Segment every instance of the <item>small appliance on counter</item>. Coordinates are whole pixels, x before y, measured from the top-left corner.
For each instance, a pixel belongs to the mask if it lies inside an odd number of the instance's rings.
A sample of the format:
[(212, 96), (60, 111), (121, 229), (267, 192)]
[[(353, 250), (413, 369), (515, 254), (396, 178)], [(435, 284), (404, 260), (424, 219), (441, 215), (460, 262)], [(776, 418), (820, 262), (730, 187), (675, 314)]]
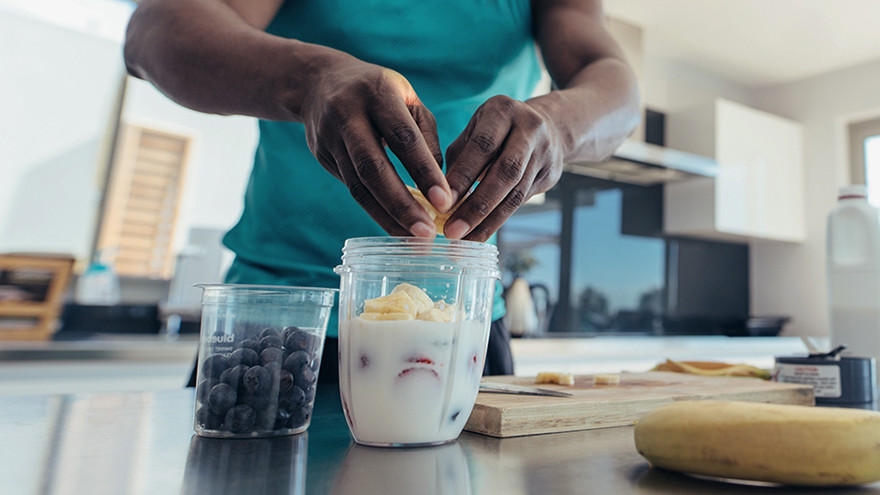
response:
[(846, 346), (839, 346), (828, 352), (819, 352), (809, 344), (810, 352), (808, 356), (790, 356), (776, 357), (773, 377), (775, 381), (786, 383), (808, 384), (813, 386), (816, 404), (840, 407), (872, 408), (876, 397), (877, 381), (875, 359), (870, 357), (840, 356)]

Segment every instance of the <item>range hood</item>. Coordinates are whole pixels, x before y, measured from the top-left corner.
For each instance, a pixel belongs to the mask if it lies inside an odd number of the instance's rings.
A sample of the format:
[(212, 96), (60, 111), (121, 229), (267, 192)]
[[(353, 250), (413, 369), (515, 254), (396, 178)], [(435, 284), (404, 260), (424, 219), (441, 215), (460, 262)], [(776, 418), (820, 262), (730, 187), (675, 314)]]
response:
[(601, 162), (572, 162), (564, 165), (567, 172), (623, 183), (646, 186), (675, 182), (696, 178), (712, 178), (718, 174), (718, 165), (715, 160), (707, 157), (634, 140), (626, 140), (608, 160)]

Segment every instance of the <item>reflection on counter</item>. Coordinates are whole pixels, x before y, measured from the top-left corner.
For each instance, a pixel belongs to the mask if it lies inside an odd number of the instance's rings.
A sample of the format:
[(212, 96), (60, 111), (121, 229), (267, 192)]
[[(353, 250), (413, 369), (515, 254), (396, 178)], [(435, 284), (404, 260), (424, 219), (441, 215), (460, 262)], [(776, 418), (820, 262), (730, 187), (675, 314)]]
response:
[(191, 440), (184, 476), (182, 495), (209, 493), (213, 495), (246, 493), (250, 495), (271, 494), (305, 494), (308, 441), (308, 433), (298, 435), (263, 439), (239, 439), (232, 441), (224, 439), (204, 438), (194, 435)]
[(364, 493), (383, 493), (389, 495), (405, 494), (436, 495), (448, 494), (465, 495), (472, 493), (469, 468), (466, 455), (460, 443), (456, 442), (444, 446), (410, 449), (393, 449), (369, 447), (353, 444), (348, 451), (331, 491), (332, 494)]

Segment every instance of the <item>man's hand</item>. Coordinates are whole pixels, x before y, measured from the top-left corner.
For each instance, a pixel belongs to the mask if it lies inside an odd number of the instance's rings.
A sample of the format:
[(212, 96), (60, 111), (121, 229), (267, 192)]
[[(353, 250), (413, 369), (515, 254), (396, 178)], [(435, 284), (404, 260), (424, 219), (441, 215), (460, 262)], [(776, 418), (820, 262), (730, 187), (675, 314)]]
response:
[(445, 227), (446, 237), (483, 241), (493, 234), (516, 209), (533, 195), (550, 189), (561, 177), (563, 160), (601, 161), (612, 153), (639, 122), (639, 95), (634, 75), (624, 59), (622, 51), (606, 29), (600, 0), (532, 0), (533, 32), (548, 71), (560, 90), (522, 102), (500, 96), (492, 98), (479, 108), (462, 134), (447, 150), (447, 176), (455, 201), (467, 193), (476, 181), (480, 181), (476, 189), (451, 216)]
[(558, 133), (549, 117), (539, 106), (502, 96), (497, 96), (488, 100), (477, 110), (464, 131), (447, 149), (447, 178), (455, 200), (466, 194), (476, 180), (481, 180), (476, 189), (455, 211), (446, 223), (445, 233), (448, 238), (486, 241), (522, 203), (533, 195), (550, 189), (562, 174), (563, 154)]
[(385, 152), (383, 142), (390, 148), (409, 172), (417, 186), (437, 209), (444, 211), (452, 205), (450, 190), (440, 166), (442, 159), (434, 117), (420, 101), (408, 81), (397, 72), (347, 56), (322, 69), (302, 107), (309, 148), (325, 169), (345, 183), (354, 198), (384, 230), (393, 235), (435, 236), (435, 229), (431, 218), (407, 190)]

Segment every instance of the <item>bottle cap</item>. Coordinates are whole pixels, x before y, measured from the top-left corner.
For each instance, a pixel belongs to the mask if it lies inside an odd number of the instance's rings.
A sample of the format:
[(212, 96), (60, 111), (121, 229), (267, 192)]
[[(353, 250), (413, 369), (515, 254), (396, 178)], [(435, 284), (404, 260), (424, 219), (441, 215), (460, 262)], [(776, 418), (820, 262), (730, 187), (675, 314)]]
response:
[(862, 199), (867, 198), (867, 187), (864, 185), (847, 185), (849, 186), (844, 186), (839, 189), (838, 200), (849, 199)]

